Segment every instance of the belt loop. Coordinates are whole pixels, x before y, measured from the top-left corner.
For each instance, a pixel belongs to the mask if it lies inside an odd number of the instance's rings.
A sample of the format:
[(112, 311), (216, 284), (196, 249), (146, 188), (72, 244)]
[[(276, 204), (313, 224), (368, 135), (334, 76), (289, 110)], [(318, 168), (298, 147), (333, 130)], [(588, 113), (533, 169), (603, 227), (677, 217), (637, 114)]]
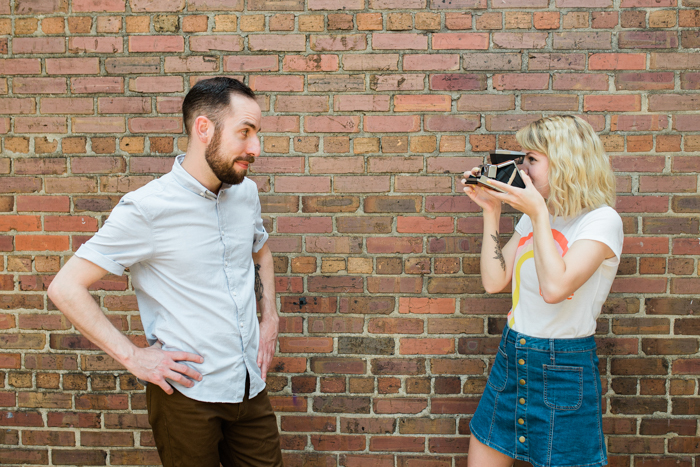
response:
[(503, 338), (506, 343), (507, 343), (507, 339), (509, 334), (511, 330), (510, 325), (509, 327), (507, 323), (506, 322), (505, 333)]
[(555, 340), (553, 339), (549, 339), (550, 349), (550, 354), (551, 364), (554, 365), (556, 364), (555, 349)]

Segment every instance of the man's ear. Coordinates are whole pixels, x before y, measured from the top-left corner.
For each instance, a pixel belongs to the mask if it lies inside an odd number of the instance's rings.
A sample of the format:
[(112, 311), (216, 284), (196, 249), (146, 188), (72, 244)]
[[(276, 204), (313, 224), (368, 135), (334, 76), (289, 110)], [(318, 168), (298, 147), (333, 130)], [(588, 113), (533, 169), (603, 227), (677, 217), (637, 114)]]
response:
[(205, 116), (198, 116), (195, 120), (193, 124), (193, 137), (198, 139), (202, 143), (205, 145), (208, 145), (215, 132), (215, 125), (210, 119)]

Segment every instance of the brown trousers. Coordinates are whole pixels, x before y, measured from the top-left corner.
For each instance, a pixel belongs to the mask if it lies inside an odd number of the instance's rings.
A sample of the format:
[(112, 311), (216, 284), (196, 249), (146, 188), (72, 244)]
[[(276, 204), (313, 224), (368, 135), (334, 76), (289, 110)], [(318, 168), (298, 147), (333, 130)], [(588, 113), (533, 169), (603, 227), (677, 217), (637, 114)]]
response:
[(246, 381), (246, 393), (242, 403), (210, 403), (193, 400), (176, 391), (169, 396), (156, 384), (147, 384), (147, 404), (149, 419), (163, 467), (220, 467), (279, 467), (283, 466), (277, 421), (265, 389), (251, 400), (248, 396), (248, 381)]

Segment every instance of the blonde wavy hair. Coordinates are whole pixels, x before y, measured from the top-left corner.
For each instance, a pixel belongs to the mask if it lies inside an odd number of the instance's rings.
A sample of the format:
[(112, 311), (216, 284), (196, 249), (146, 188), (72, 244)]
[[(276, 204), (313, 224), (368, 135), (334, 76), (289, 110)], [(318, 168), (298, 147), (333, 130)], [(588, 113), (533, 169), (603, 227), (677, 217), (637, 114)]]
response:
[(585, 209), (593, 209), (606, 205), (615, 207), (615, 179), (609, 159), (604, 150), (602, 142), (589, 123), (579, 117), (566, 115), (546, 117), (538, 120), (519, 130), (515, 136), (524, 151), (535, 151), (546, 155), (549, 160), (548, 178), (550, 193), (546, 203), (553, 216), (574, 217)]

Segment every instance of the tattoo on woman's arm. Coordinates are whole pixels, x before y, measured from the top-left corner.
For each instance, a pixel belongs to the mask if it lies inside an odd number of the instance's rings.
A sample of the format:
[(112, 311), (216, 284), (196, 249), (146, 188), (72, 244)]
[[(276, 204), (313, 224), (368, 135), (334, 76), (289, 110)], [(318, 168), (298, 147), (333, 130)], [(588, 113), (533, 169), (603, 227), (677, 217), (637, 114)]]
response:
[(261, 265), (259, 264), (255, 264), (255, 287), (254, 285), (256, 300), (259, 301), (263, 298), (263, 292), (264, 290), (262, 282), (260, 276), (259, 272)]
[(506, 270), (505, 259), (504, 259), (500, 245), (499, 239), (499, 235), (498, 231), (496, 231), (496, 235), (491, 234), (491, 236), (495, 243), (496, 244), (495, 251), (496, 256), (494, 256), (494, 259), (496, 259), (500, 260), (501, 266), (504, 272)]

